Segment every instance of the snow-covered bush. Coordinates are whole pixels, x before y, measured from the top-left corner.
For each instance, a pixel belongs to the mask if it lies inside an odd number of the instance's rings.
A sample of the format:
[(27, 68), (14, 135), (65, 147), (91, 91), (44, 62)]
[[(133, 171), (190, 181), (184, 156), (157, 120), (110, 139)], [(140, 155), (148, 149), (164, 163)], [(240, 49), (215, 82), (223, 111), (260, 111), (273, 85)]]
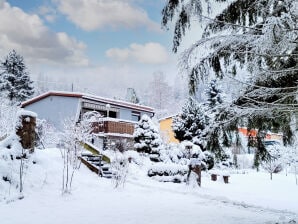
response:
[(184, 141), (178, 144), (171, 144), (166, 147), (165, 147), (159, 152), (161, 161), (165, 163), (173, 163), (185, 165), (189, 164), (191, 158), (195, 157), (200, 159), (201, 160), (201, 164), (202, 170), (212, 169), (214, 165), (214, 154), (208, 151), (206, 151), (202, 152), (201, 148), (193, 143), (189, 141)]
[(55, 129), (56, 128), (44, 119), (37, 119), (36, 122), (36, 145), (38, 148), (42, 148), (55, 147), (59, 142), (59, 137), (61, 133), (59, 133), (59, 131)]
[(111, 163), (111, 170), (113, 174), (112, 177), (112, 182), (114, 187), (117, 188), (124, 185), (126, 181), (128, 172), (128, 160), (127, 155), (123, 154), (122, 152), (114, 151), (114, 155), (112, 160)]
[(273, 144), (275, 145), (271, 145), (266, 148), (267, 152), (269, 155), (269, 156), (268, 160), (262, 162), (262, 167), (270, 173), (270, 179), (272, 179), (272, 174), (275, 173), (282, 171), (283, 167), (283, 154), (282, 149), (283, 147), (279, 144)]
[(230, 148), (223, 148), (222, 151), (221, 156), (221, 160), (217, 160), (216, 164), (214, 165), (218, 168), (230, 168), (232, 167), (234, 163), (233, 162), (233, 156)]
[(11, 135), (1, 142), (0, 143), (0, 200), (13, 200), (16, 198), (23, 198), (24, 177), (26, 173), (28, 166), (32, 164), (32, 161), (28, 150), (24, 150), (21, 145), (19, 137), (15, 134), (11, 134)]
[(8, 100), (4, 98), (0, 97), (0, 140), (4, 138), (10, 134), (14, 129), (15, 124), (16, 114), (19, 108), (18, 107), (14, 105), (10, 105)]
[(188, 171), (188, 167), (187, 165), (183, 165), (171, 163), (166, 163), (168, 164), (162, 163), (155, 163), (149, 168), (148, 172), (148, 176), (151, 177), (152, 177), (157, 180), (163, 182), (183, 182), (186, 180), (186, 176)]
[(127, 159), (131, 162), (136, 163), (134, 164), (140, 165), (142, 164), (142, 160), (139, 154), (140, 153), (135, 152), (137, 151), (132, 150), (129, 150), (125, 151), (125, 153), (127, 157)]
[(133, 134), (134, 140), (135, 142), (134, 147), (138, 152), (153, 153), (158, 153), (162, 144), (161, 138), (157, 129), (148, 115), (144, 114), (136, 126)]

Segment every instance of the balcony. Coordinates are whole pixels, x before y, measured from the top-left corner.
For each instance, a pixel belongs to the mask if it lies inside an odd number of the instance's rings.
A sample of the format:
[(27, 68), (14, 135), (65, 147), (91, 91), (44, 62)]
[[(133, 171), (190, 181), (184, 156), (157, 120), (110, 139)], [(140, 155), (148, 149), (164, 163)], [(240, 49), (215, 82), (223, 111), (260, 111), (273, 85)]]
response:
[(103, 118), (102, 121), (92, 123), (93, 129), (93, 133), (100, 133), (117, 134), (121, 134), (132, 135), (134, 131), (134, 129), (135, 123), (133, 122), (126, 121), (117, 119), (109, 118)]

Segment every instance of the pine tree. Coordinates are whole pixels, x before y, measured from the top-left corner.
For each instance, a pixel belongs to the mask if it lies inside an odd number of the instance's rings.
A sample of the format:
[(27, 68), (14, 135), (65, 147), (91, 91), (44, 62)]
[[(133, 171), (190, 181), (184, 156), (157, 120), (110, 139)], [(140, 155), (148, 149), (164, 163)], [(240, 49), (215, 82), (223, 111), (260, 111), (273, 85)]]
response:
[(212, 80), (211, 81), (205, 92), (207, 97), (207, 104), (210, 109), (215, 109), (215, 107), (223, 103), (222, 94), (222, 90), (219, 88), (218, 83), (216, 79)]
[[(162, 22), (165, 28), (174, 18), (177, 18), (174, 30), (173, 51), (176, 52), (187, 30), (192, 24), (193, 18), (199, 18), (199, 22), (207, 21), (202, 37), (182, 55), (182, 63), (188, 73), (189, 87), (189, 93), (195, 94), (198, 83), (211, 75), (215, 75), (219, 78), (228, 77), (234, 79), (233, 75), (237, 74), (240, 68), (249, 72), (249, 82), (238, 80), (239, 84), (244, 85), (244, 91), (240, 93), (236, 100), (226, 107), (226, 111), (222, 113), (226, 119), (225, 123), (229, 122), (234, 123), (241, 121), (245, 122), (248, 127), (264, 131), (268, 130), (283, 131), (285, 144), (292, 143), (293, 133), (291, 127), (292, 116), (297, 116), (298, 110), (297, 94), (298, 90), (297, 55), (298, 51), (297, 14), (297, 2), (293, 0), (237, 0), (232, 2), (214, 18), (207, 17), (204, 11), (201, 0), (168, 0), (163, 10), (163, 18)], [(262, 154), (257, 156), (266, 158), (261, 136), (257, 140), (258, 152)], [(211, 52), (204, 54), (198, 54), (202, 48), (208, 48)], [(218, 0), (208, 1), (208, 10), (212, 3), (220, 4)]]
[[(205, 91), (207, 98), (205, 105), (207, 109), (206, 109), (209, 115), (209, 123), (208, 132), (206, 136), (206, 140), (207, 144), (206, 148), (210, 151), (214, 153), (217, 160), (222, 161), (227, 159), (223, 149), (223, 145), (227, 147), (231, 145), (232, 139), (232, 134), (236, 133), (237, 127), (236, 125), (231, 123), (228, 125), (224, 125), (223, 121), (229, 116), (226, 112), (225, 107), (226, 107), (223, 96), (222, 91), (217, 82), (217, 80), (211, 80)], [(237, 133), (236, 136), (237, 138)]]
[(144, 114), (141, 118), (139, 122), (137, 124), (133, 135), (135, 143), (134, 145), (135, 149), (139, 152), (143, 152), (151, 154), (153, 153), (157, 153), (159, 150), (162, 144), (160, 136), (156, 127), (148, 115)]
[(23, 57), (13, 50), (1, 63), (0, 86), (0, 91), (9, 99), (11, 103), (16, 103), (21, 102), (31, 97), (34, 93), (33, 86), (32, 87), (33, 82), (30, 79)]
[(204, 109), (202, 104), (198, 104), (195, 99), (191, 98), (189, 98), (185, 105), (184, 105), (182, 109), (182, 113), (174, 118), (172, 127), (175, 134), (175, 137), (180, 141), (188, 140), (198, 145), (203, 149), (201, 150), (205, 150), (205, 143), (203, 140), (207, 130), (206, 129), (208, 125), (208, 116), (206, 116)]
[(126, 95), (125, 100), (129, 102), (134, 103), (136, 104), (140, 102), (139, 98), (137, 96), (136, 92), (134, 88), (127, 88), (127, 92)]

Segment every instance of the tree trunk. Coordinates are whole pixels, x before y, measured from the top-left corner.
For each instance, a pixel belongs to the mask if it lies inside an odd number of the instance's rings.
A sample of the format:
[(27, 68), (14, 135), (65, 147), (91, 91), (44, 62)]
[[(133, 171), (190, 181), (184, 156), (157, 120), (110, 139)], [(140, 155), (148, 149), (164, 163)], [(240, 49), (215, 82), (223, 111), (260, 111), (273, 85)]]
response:
[(23, 115), (18, 118), (21, 120), (21, 126), (18, 127), (16, 131), (16, 134), (20, 137), (20, 141), (23, 149), (28, 149), (30, 153), (33, 153), (34, 152), (35, 138), (36, 118), (31, 116), (25, 115)]
[(295, 165), (295, 175), (296, 181), (296, 185), (298, 185), (297, 172), (297, 167)]

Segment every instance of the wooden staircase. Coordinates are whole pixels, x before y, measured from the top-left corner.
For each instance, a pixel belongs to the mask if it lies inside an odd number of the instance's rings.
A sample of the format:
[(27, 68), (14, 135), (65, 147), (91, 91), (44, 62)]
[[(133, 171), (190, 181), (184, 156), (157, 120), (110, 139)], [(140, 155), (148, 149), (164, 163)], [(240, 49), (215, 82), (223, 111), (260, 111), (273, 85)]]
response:
[(113, 177), (113, 172), (110, 171), (110, 159), (106, 156), (100, 153), (100, 152), (95, 146), (90, 143), (82, 143), (82, 144), (86, 150), (85, 152), (81, 154), (80, 158), (83, 164), (85, 165), (92, 171), (99, 175), (100, 177), (111, 178)]

